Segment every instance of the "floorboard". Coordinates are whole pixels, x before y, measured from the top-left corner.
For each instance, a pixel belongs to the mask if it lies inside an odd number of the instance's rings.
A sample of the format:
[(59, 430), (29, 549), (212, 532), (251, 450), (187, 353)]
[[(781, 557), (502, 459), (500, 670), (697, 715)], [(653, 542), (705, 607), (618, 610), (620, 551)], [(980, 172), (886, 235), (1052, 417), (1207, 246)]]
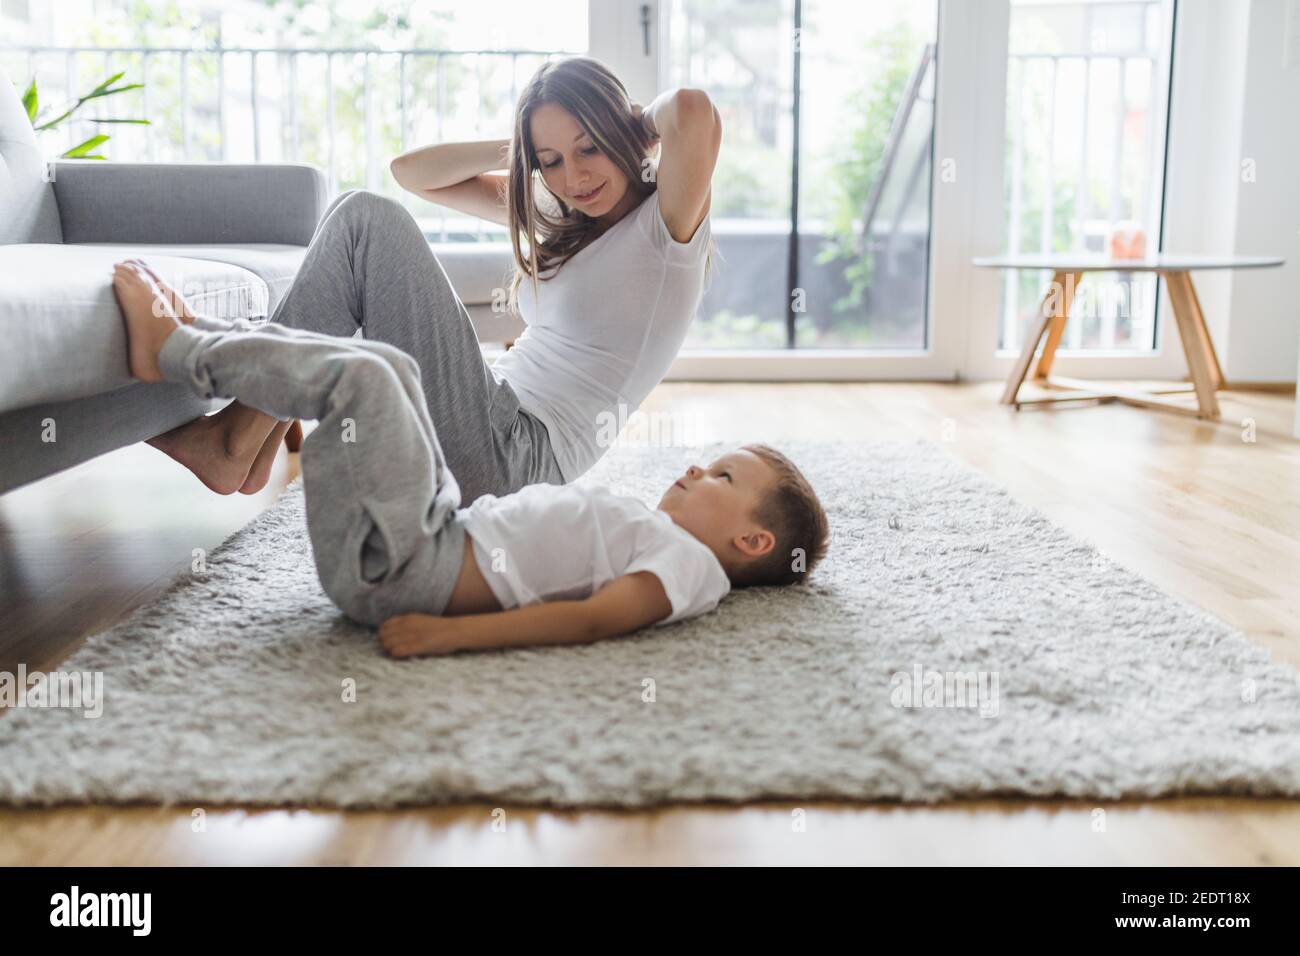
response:
[[(478, 805), (367, 813), (303, 809), (203, 808), (204, 829), (195, 832), (193, 808), (104, 807), (0, 811), (0, 865), (555, 863), (586, 864), (846, 863), (1235, 865), (1300, 863), (1300, 801), (1196, 798), (1114, 803), (1003, 800), (919, 806), (836, 804), (669, 807), (645, 812), (558, 812), (507, 807), (505, 832), (493, 830), (493, 807)], [(695, 441), (933, 440), (1127, 567), (1232, 624), (1279, 659), (1300, 668), (1300, 441), (1291, 438), (1295, 395), (1274, 391), (1220, 393), (1224, 420), (1214, 424), (1113, 403), (1013, 410), (997, 405), (998, 383), (749, 384), (667, 383), (642, 408)], [(296, 472), (296, 460), (281, 454), (269, 487), (257, 496), (213, 497), (183, 470), (141, 444), (0, 498), (0, 670), (50, 668), (92, 635), (155, 596), (190, 562), (194, 548), (210, 549), (272, 502)], [(795, 809), (804, 810), (805, 830), (791, 826)]]

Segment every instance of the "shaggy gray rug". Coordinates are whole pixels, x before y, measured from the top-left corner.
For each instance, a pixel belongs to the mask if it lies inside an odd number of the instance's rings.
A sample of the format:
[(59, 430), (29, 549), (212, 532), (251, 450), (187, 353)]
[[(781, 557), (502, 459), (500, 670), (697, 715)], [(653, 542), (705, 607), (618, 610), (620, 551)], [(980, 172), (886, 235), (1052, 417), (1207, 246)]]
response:
[[(309, 553), (300, 487), (208, 557), (206, 571), (179, 579), (163, 598), (90, 641), (60, 670), (104, 672), (104, 714), (93, 720), (72, 709), (15, 708), (0, 719), (0, 803), (112, 802), (302, 804), (357, 807), (483, 800), (499, 803), (642, 806), (671, 801), (841, 798), (922, 801), (994, 795), (1068, 796), (1097, 799), (1198, 793), (1300, 796), (1300, 680), (1238, 633), (1101, 556), (932, 444), (919, 443), (789, 445), (827, 503), (833, 529), (832, 553), (807, 588), (737, 592), (706, 617), (593, 645), (395, 661), (383, 655), (373, 632), (347, 623), (320, 592)], [(617, 448), (586, 478), (653, 501), (682, 468), (719, 450)]]

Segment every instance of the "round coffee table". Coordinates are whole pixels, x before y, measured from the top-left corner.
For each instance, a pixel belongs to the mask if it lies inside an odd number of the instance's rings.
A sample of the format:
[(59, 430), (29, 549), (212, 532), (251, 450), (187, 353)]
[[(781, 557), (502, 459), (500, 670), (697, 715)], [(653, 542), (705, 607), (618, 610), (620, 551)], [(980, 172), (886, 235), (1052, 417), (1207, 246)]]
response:
[[(1276, 267), (1285, 263), (1283, 258), (1270, 256), (1214, 256), (1162, 254), (1140, 259), (1125, 259), (1089, 254), (1022, 255), (978, 257), (971, 260), (976, 267), (1043, 270), (1053, 271), (1053, 278), (1004, 390), (1000, 403), (1016, 406), (1096, 398), (1103, 402), (1116, 400), (1143, 407), (1156, 408), (1207, 419), (1217, 419), (1221, 416), (1215, 392), (1224, 386), (1224, 377), (1189, 273), (1194, 270), (1243, 269)], [(1062, 338), (1074, 293), (1084, 273), (1090, 271), (1153, 272), (1164, 277), (1193, 384), (1152, 391), (1115, 387), (1107, 383), (1050, 375), (1056, 352)], [(1062, 394), (1028, 399), (1018, 397), (1043, 336), (1046, 336), (1031, 382)], [(1198, 405), (1194, 408), (1160, 397), (1168, 394), (1194, 390)]]

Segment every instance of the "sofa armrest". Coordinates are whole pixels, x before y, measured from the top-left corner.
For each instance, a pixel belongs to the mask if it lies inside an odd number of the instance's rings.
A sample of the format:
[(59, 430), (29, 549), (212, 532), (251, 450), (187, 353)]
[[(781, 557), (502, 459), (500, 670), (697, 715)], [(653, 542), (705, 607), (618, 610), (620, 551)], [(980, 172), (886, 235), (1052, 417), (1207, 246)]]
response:
[(268, 243), (308, 246), (325, 206), (325, 180), (317, 168), (308, 165), (200, 163), (152, 164), (75, 160), (58, 162), (53, 169), (54, 187), (65, 243)]

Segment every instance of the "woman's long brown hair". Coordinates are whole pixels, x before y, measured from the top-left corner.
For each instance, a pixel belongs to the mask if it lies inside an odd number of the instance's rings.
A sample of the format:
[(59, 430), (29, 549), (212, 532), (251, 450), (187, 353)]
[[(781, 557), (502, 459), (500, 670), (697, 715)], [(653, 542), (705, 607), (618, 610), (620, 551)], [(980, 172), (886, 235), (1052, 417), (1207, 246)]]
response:
[[(526, 277), (531, 278), (537, 296), (539, 277), (569, 259), (601, 233), (596, 220), (553, 195), (543, 182), (540, 163), (531, 138), (530, 121), (533, 112), (544, 103), (554, 103), (571, 113), (597, 146), (626, 176), (629, 188), (642, 200), (657, 189), (657, 157), (651, 157), (653, 143), (647, 131), (635, 120), (625, 86), (605, 64), (588, 56), (571, 56), (545, 63), (530, 79), (520, 95), (516, 108), (508, 163), (507, 202), (515, 268), (509, 285), (508, 308), (518, 314), (517, 299), (519, 283)], [(547, 205), (558, 208), (558, 216), (543, 210), (537, 201), (537, 185)], [(522, 238), (528, 238), (528, 256), (522, 252)]]

